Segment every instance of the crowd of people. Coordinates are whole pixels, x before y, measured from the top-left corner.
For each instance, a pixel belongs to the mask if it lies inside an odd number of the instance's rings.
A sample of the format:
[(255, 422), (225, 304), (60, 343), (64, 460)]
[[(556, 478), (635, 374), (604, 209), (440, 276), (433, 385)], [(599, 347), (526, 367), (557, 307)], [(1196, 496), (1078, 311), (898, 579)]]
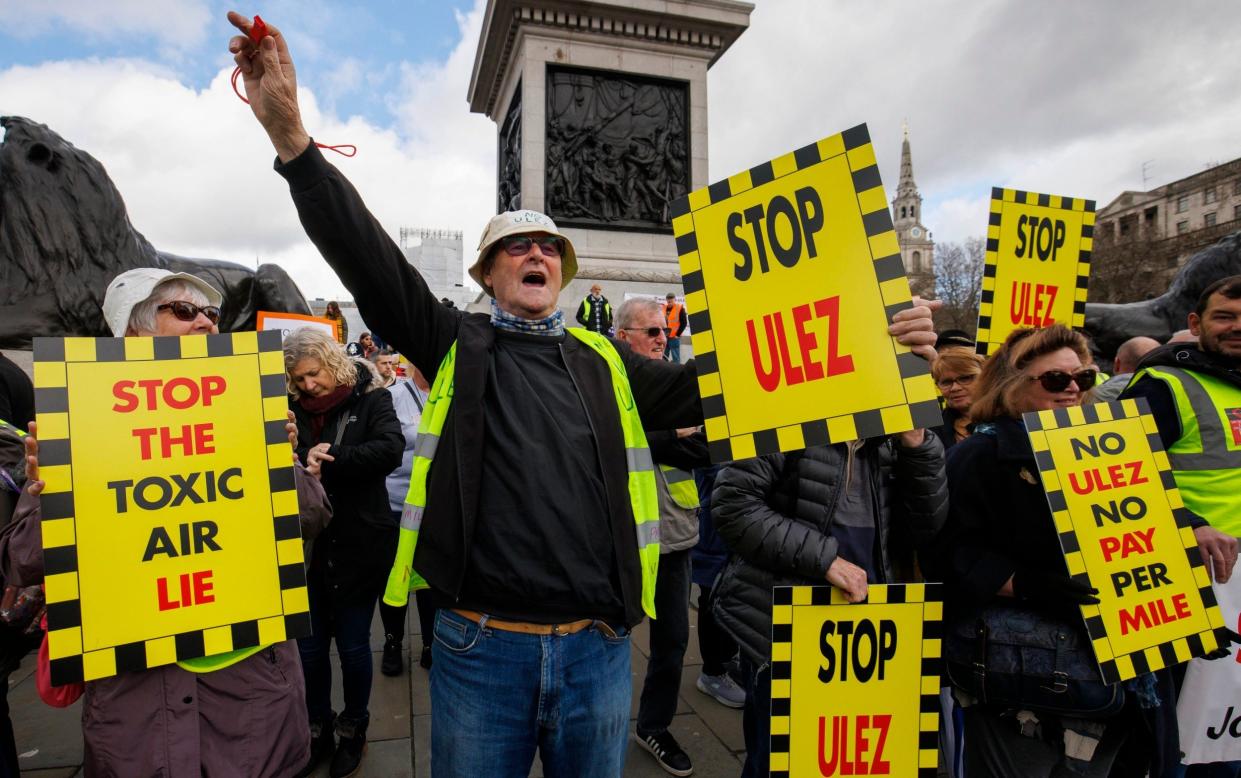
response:
[[(747, 778), (770, 774), (772, 588), (787, 585), (833, 585), (851, 602), (864, 602), (872, 585), (938, 580), (946, 588), (942, 747), (952, 776), (1238, 777), (1241, 763), (1181, 766), (1176, 715), (1181, 667), (1174, 665), (1117, 685), (1083, 676), (1075, 705), (1056, 705), (1022, 687), (1007, 697), (954, 665), (979, 666), (972, 635), (1003, 631), (1015, 620), (1038, 624), (1090, 659), (1080, 605), (1098, 602), (1096, 591), (1069, 574), (1021, 416), (1096, 401), (1098, 391), (1147, 400), (1184, 501), (1199, 552), (1218, 584), (1232, 577), (1241, 531), (1241, 425), (1229, 414), (1241, 407), (1241, 276), (1221, 279), (1204, 291), (1177, 343), (1134, 338), (1115, 355), (1115, 377), (1103, 383), (1085, 336), (1059, 325), (1014, 331), (989, 358), (978, 356), (966, 333), (935, 333), (932, 302), (915, 300), (893, 315), (886, 332), (927, 362), (944, 401), (940, 427), (710, 465), (695, 363), (675, 356), (687, 317), (678, 299), (631, 298), (613, 310), (597, 285), (578, 308), (579, 327), (567, 328), (557, 299), (578, 269), (573, 243), (548, 216), (527, 209), (491, 218), (469, 272), (491, 298), (490, 313), (468, 313), (438, 302), (343, 175), (325, 160), (301, 123), (292, 59), (275, 26), (256, 45), (247, 18), (229, 14), (242, 34), (230, 41), (253, 113), (269, 136), (307, 234), (351, 293), (371, 331), (351, 345), (337, 304), (337, 337), (306, 328), (285, 337), (284, 359), (311, 624), (308, 637), (91, 680), (81, 687), (85, 775), (306, 776), (326, 765), (332, 778), (354, 775), (365, 759), (372, 679), (371, 626), (378, 608), (384, 635), (381, 673), (402, 674), (407, 602), (414, 594), (421, 630), (418, 664), (429, 671), (433, 776), (525, 776), (538, 755), (547, 776), (619, 777), (631, 739), (672, 776), (693, 775), (694, 758), (671, 733), (690, 634), (692, 585), (698, 585), (699, 692), (742, 712)], [(43, 581), (38, 430), (26, 391), (1, 396), (16, 418), (0, 424), (0, 572), (7, 594), (29, 592)], [(218, 333), (222, 294), (193, 275), (141, 268), (118, 275), (105, 291), (104, 316), (117, 337)], [(7, 675), (39, 635), (0, 607), (0, 669)], [(631, 629), (649, 619), (649, 656), (632, 731)], [(18, 770), (12, 728), (0, 714), (0, 775)], [(344, 707), (332, 709), (332, 666), (339, 665)]]

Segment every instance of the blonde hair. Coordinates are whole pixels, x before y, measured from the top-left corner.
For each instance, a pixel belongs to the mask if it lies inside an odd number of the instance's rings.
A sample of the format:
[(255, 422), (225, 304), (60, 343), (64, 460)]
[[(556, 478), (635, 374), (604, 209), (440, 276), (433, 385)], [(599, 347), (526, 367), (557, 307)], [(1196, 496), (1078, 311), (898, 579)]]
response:
[(345, 352), (343, 347), (331, 336), (319, 330), (305, 327), (293, 330), (285, 339), (283, 345), (287, 391), (295, 400), (301, 397), (292, 377), (292, 373), (297, 364), (304, 359), (314, 359), (340, 384), (353, 386), (357, 381), (357, 370), (354, 363)]
[(946, 374), (950, 373), (958, 375), (977, 375), (981, 372), (984, 361), (982, 356), (978, 354), (972, 349), (964, 347), (951, 347), (940, 350), (931, 366), (932, 377), (937, 382)]
[(1031, 362), (1039, 357), (1067, 348), (1073, 351), (1085, 365), (1093, 362), (1084, 336), (1060, 324), (1041, 329), (1019, 329), (1012, 332), (1004, 343), (984, 364), (975, 392), (969, 415), (974, 422), (992, 421), (1004, 417), (1017, 417), (1013, 409), (1015, 398), (1027, 379), (1023, 371)]

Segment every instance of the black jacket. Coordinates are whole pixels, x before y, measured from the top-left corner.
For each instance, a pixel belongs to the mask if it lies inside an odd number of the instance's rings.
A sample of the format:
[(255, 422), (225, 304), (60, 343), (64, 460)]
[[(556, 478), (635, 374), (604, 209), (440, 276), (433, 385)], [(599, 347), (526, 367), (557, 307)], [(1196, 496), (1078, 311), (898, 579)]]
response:
[[(717, 584), (715, 613), (719, 621), (757, 665), (770, 658), (771, 587), (785, 585), (826, 585), (826, 571), (837, 556), (837, 541), (831, 536), (835, 512), (841, 496), (848, 454), (847, 444), (814, 447), (796, 454), (777, 454), (732, 463), (717, 474), (711, 508), (718, 531), (734, 554)], [(910, 450), (887, 440), (870, 440), (854, 454), (869, 459), (878, 543), (877, 563), (887, 581), (895, 581), (893, 545), (901, 540), (918, 548), (930, 542), (942, 527), (948, 510), (942, 445), (934, 435), (926, 433), (923, 445)]]
[[(441, 305), (386, 232), (371, 215), (350, 183), (312, 145), (301, 155), (276, 169), (288, 180), (305, 231), (352, 294), (364, 318), (433, 383), (441, 361), (455, 341), (457, 350), (452, 404), (428, 478), (427, 507), (422, 520), (414, 567), (434, 589), (454, 599), (459, 596), (468, 563), (480, 492), (486, 410), (482, 400), (496, 334), (487, 314), (469, 314)], [(604, 484), (609, 515), (628, 625), (641, 622), (641, 571), (627, 483), (628, 473), (620, 420), (608, 365), (588, 346), (574, 337), (566, 337), (561, 347), (564, 363), (578, 390), (595, 433)], [(695, 426), (703, 422), (695, 368), (634, 355), (626, 345), (613, 341), (624, 363), (637, 407), (647, 428), (660, 429)]]
[(332, 598), (375, 597), (384, 586), (396, 549), (398, 523), (390, 509), (385, 480), (387, 475), (400, 464), (405, 443), (389, 392), (380, 386), (368, 366), (356, 364), (358, 379), (349, 397), (329, 414), (318, 438), (311, 433), (310, 416), (297, 401), (291, 402), (298, 428), (298, 459), (305, 462), (307, 450), (321, 442), (333, 443), (328, 452), (335, 461), (322, 463), (321, 482), (334, 510), (333, 520), (315, 541), (310, 558), (310, 579), (327, 585)]

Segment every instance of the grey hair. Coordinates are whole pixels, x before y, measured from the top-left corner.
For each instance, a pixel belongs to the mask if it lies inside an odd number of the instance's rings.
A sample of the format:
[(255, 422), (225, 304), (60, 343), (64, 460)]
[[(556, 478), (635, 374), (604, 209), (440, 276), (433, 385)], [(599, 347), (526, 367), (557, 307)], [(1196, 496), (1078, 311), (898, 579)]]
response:
[(158, 284), (146, 299), (134, 305), (129, 316), (126, 333), (131, 331), (135, 333), (153, 333), (157, 331), (157, 322), (158, 306), (176, 300), (183, 300), (201, 307), (209, 304), (207, 297), (199, 288), (180, 278), (172, 278)]
[(658, 301), (647, 298), (631, 298), (620, 305), (615, 316), (615, 328), (620, 329), (629, 327), (638, 317), (641, 312), (654, 312), (662, 315), (661, 305)]

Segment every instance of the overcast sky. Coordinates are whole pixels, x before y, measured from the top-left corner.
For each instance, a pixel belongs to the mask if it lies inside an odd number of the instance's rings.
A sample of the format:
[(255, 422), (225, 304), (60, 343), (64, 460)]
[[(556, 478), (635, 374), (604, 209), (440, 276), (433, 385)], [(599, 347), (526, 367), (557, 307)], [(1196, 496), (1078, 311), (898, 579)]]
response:
[[(915, 177), (924, 198), (924, 222), (939, 242), (983, 234), (991, 185), (1097, 199), (1101, 207), (1125, 189), (1141, 189), (1144, 161), (1151, 188), (1241, 155), (1241, 3), (1116, 0), (1112, 2), (847, 2), (843, 0), (758, 0), (749, 29), (709, 72), (709, 174), (713, 181), (863, 121), (869, 124), (889, 196), (896, 187), (902, 120), (909, 122)], [(343, 288), (303, 235), (264, 134), (229, 86), (227, 5), (205, 0), (43, 0), (0, 0), (0, 112), (42, 121), (104, 163), (128, 204), (132, 224), (163, 251), (251, 263), (257, 260), (284, 264), (307, 296), (337, 296)], [(304, 121), (318, 141), (357, 144), (357, 158), (337, 161), (393, 236), (401, 226), (462, 229), (468, 256), (495, 203), (495, 128), (487, 118), (468, 113), (466, 94), (484, 3), (413, 0), (354, 2), (276, 0), (256, 10), (287, 33), (299, 73)]]

